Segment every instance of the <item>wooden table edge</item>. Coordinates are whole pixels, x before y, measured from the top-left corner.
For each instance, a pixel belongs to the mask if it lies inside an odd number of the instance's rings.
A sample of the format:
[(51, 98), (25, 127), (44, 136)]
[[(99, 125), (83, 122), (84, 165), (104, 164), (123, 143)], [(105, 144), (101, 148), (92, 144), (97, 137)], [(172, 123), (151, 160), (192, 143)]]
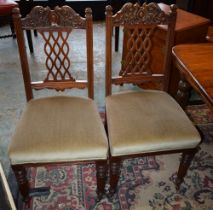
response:
[(203, 87), (202, 87), (198, 81), (194, 76), (188, 69), (187, 65), (185, 65), (177, 55), (175, 51), (175, 45), (172, 49), (173, 59), (173, 65), (181, 72), (179, 73), (185, 75), (183, 76), (188, 78), (186, 79), (185, 79), (191, 86), (196, 91), (198, 92), (204, 101), (205, 102), (206, 102), (211, 110), (212, 112), (213, 110), (213, 99), (209, 98), (208, 94), (207, 93)]

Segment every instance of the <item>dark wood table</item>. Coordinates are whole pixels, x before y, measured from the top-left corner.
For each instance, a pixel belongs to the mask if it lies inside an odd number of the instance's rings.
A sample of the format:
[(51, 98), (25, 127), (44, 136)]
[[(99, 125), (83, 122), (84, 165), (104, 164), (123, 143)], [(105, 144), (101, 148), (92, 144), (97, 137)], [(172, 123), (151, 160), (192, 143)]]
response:
[[(176, 45), (188, 43), (201, 43), (206, 41), (206, 37), (210, 23), (210, 20), (200, 16), (191, 13), (180, 9), (178, 9), (177, 12), (177, 18), (175, 30), (175, 38), (174, 45)], [(173, 96), (175, 96), (177, 92), (178, 83), (180, 79), (180, 77), (179, 73), (176, 69), (171, 67), (170, 81), (169, 84), (169, 93)]]
[(188, 44), (178, 45), (173, 48), (174, 64), (179, 71), (181, 75), (181, 79), (179, 83), (177, 95), (177, 99), (183, 107), (187, 104), (188, 98), (190, 95), (189, 91), (191, 87), (199, 93), (204, 101), (209, 107), (213, 112), (213, 43), (204, 43), (202, 44)]

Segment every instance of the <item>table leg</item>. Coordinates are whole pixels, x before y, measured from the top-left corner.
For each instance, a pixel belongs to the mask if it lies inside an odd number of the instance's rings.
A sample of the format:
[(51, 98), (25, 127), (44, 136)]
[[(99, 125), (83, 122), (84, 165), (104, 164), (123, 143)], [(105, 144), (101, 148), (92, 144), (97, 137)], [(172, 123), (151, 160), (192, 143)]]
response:
[(30, 51), (30, 53), (33, 53), (34, 49), (33, 51), (33, 44), (32, 40), (31, 31), (30, 30), (26, 30), (27, 39)]
[(115, 27), (115, 52), (118, 52), (119, 46), (119, 27)]
[(37, 31), (38, 30), (34, 30), (34, 36), (37, 37), (38, 36)]
[(180, 104), (182, 108), (186, 108), (185, 107), (188, 103), (190, 96), (191, 92), (191, 88), (192, 89), (190, 85), (185, 79), (183, 75), (181, 75), (181, 78), (178, 85), (178, 88), (176, 96), (176, 101)]

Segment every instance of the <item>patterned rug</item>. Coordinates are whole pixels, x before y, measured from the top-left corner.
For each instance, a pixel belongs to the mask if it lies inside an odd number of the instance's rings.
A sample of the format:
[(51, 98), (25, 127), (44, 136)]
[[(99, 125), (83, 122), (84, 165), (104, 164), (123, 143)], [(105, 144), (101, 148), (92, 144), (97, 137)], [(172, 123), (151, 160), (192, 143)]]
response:
[(34, 197), (31, 202), (31, 209), (38, 210), (121, 210), (193, 210), (213, 210), (213, 158), (212, 154), (213, 150), (213, 117), (209, 110), (204, 105), (189, 107), (187, 111), (189, 116), (202, 132), (204, 136), (204, 140), (201, 145), (201, 149), (196, 155), (191, 165), (184, 182), (181, 186), (179, 193), (175, 190), (174, 183), (177, 168), (179, 164), (180, 154), (131, 159), (124, 161), (117, 192), (113, 199), (109, 200), (105, 197), (100, 202), (96, 202), (96, 173), (94, 164), (86, 165), (40, 167), (36, 169), (29, 169), (29, 175), (31, 186), (51, 186), (50, 195), (48, 196)]

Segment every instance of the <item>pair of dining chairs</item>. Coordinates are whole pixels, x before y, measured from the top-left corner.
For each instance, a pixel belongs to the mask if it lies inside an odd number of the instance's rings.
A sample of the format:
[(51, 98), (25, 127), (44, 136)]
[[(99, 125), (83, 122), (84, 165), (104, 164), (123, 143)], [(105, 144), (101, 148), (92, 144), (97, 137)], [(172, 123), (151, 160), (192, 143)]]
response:
[[(119, 178), (122, 160), (126, 158), (159, 154), (182, 153), (182, 158), (178, 172), (176, 186), (179, 187), (200, 142), (200, 135), (177, 102), (167, 93), (170, 67), (171, 63), (171, 53), (174, 37), (174, 30), (176, 18), (176, 6), (170, 6), (170, 12), (166, 13), (155, 3), (139, 5), (139, 4), (126, 3), (117, 13), (113, 15), (111, 6), (106, 6), (106, 130), (101, 120), (94, 100), (93, 49), (93, 30), (92, 11), (88, 7), (85, 11), (85, 19), (76, 13), (73, 9), (67, 6), (57, 7), (53, 10), (47, 7), (35, 6), (26, 18), (22, 18), (18, 8), (14, 9), (13, 16), (16, 32), (27, 102), (26, 106), (18, 123), (9, 147), (9, 156), (12, 168), (18, 181), (20, 191), (25, 201), (29, 199), (30, 188), (27, 179), (27, 167), (43, 166), (48, 164), (87, 163), (96, 163), (97, 193), (99, 200), (106, 192), (105, 187), (108, 169), (109, 175), (110, 188), (107, 193), (112, 196), (115, 191)], [(42, 81), (36, 81), (32, 78), (24, 41), (23, 30), (36, 30), (43, 37), (46, 72), (45, 77)], [(68, 37), (76, 29), (84, 30), (86, 34), (87, 76), (86, 80), (78, 80), (74, 78), (70, 70), (72, 60), (69, 59), (69, 46)], [(117, 77), (113, 77), (112, 64), (112, 31), (115, 26), (123, 27), (124, 35), (121, 68)], [(155, 47), (152, 42), (160, 25), (168, 25), (167, 34), (164, 47), (161, 52), (163, 56), (163, 73), (155, 73), (151, 62), (155, 57)], [(60, 96), (44, 97), (33, 99), (33, 90), (50, 89), (61, 91), (72, 88), (88, 89), (88, 98), (73, 96)], [(142, 87), (140, 91), (128, 91), (112, 94), (112, 85), (123, 85), (130, 82), (136, 86)], [(149, 84), (162, 83), (163, 90), (146, 90), (145, 86)]]

